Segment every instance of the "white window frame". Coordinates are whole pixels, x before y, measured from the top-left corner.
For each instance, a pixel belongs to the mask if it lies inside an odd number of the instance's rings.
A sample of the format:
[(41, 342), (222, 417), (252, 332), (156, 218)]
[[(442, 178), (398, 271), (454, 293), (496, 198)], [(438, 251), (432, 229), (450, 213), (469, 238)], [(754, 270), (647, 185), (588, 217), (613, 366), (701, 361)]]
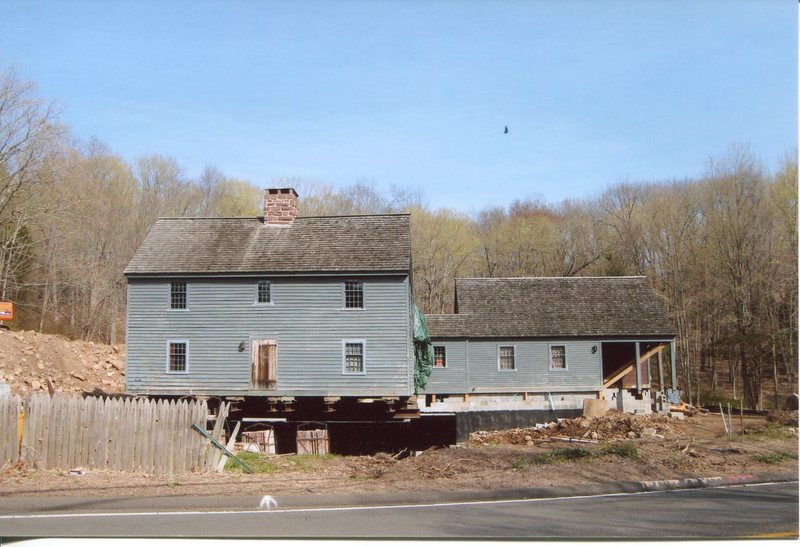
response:
[[(447, 367), (447, 346), (443, 345), (439, 344), (441, 345), (433, 345), (434, 351), (434, 361), (433, 368), (436, 369), (446, 369)], [(444, 365), (440, 367), (436, 366), (435, 361), (436, 363), (436, 357), (435, 352), (436, 348), (442, 348), (444, 351)]]
[[(563, 342), (554, 342), (548, 344), (548, 351), (549, 371), (569, 371), (568, 344)], [(553, 359), (552, 348), (555, 346), (564, 346), (564, 362), (565, 364), (564, 368), (553, 368)]]
[[(168, 302), (168, 306), (167, 310), (171, 312), (182, 312), (189, 311), (190, 284), (186, 281), (175, 280), (177, 281), (170, 281), (169, 286)], [(172, 308), (172, 285), (176, 283), (183, 283), (185, 286), (185, 296), (186, 306), (183, 308)]]
[[(166, 374), (176, 374), (180, 375), (189, 373), (189, 366), (190, 344), (189, 339), (169, 339), (166, 343)], [(185, 344), (186, 349), (185, 354), (185, 369), (182, 371), (175, 371), (170, 369), (170, 345), (181, 343)]]
[[(365, 309), (365, 284), (363, 280), (359, 279), (347, 279), (342, 282), (342, 309), (348, 311), (360, 311)], [(357, 282), (361, 284), (361, 307), (347, 307), (347, 282)]]
[[(258, 279), (255, 284), (255, 298), (254, 305), (261, 306), (267, 306), (274, 305), (273, 296), (273, 284), (271, 280), (263, 279)], [(269, 288), (269, 300), (265, 302), (259, 302), (259, 286), (261, 282), (267, 283)]]
[[(500, 372), (517, 372), (518, 369), (516, 365), (517, 359), (517, 348), (516, 344), (497, 344), (497, 370)], [(504, 347), (509, 347), (513, 348), (514, 354), (513, 368), (501, 368), (501, 348), (506, 348)]]
[[(366, 339), (343, 339), (341, 344), (342, 358), (342, 374), (348, 376), (365, 376), (367, 369), (367, 356)], [(346, 360), (347, 357), (346, 352), (346, 348), (347, 344), (361, 344), (362, 348), (362, 370), (359, 372), (353, 372), (347, 371)]]

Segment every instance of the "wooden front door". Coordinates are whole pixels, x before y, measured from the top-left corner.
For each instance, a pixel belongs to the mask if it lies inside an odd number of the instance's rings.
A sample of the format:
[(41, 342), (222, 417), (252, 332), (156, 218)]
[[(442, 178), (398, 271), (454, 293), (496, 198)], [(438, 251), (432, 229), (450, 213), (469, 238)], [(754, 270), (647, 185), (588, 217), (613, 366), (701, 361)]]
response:
[(276, 388), (277, 350), (277, 343), (273, 340), (253, 340), (252, 345), (252, 370), (251, 379), (252, 389), (257, 390), (272, 390)]

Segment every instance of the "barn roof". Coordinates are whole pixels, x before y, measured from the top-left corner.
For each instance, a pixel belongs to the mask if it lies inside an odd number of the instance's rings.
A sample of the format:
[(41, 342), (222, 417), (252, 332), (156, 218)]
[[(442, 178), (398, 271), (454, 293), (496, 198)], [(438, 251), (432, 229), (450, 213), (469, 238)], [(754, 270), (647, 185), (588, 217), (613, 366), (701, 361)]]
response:
[(425, 315), (431, 337), (480, 338), (577, 337), (675, 337), (676, 329), (667, 315), (661, 299), (649, 285), (645, 277), (572, 277), (568, 278), (493, 278), (456, 280), (456, 314)]
[(316, 217), (297, 217), (290, 225), (278, 226), (265, 224), (262, 218), (162, 218), (155, 223), (125, 270), (127, 276), (162, 274), (317, 273), (407, 272), (411, 269), (409, 214), (384, 214)]

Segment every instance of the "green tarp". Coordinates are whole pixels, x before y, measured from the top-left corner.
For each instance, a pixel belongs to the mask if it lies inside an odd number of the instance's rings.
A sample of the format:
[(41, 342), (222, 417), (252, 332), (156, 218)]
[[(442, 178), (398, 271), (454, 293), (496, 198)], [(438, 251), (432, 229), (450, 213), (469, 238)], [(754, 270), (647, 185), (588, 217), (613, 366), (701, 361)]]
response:
[(413, 337), (415, 357), (415, 367), (414, 371), (415, 393), (424, 388), (431, 373), (433, 366), (433, 349), (424, 316), (419, 309), (414, 303), (412, 308), (413, 330)]

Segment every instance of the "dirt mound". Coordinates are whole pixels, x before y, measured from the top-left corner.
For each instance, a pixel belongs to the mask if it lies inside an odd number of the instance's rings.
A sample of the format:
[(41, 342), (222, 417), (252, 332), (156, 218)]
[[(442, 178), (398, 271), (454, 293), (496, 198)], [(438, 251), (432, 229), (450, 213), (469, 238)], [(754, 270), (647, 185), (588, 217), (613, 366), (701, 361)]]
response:
[(798, 425), (798, 410), (791, 411), (783, 410), (774, 410), (769, 412), (767, 419), (768, 422), (797, 427)]
[(43, 334), (32, 331), (9, 331), (0, 329), (0, 383), (10, 384), (12, 394), (25, 395), (32, 392), (48, 390), (48, 379), (57, 392), (91, 392), (97, 390), (110, 394), (124, 392), (124, 370), (125, 366), (123, 346), (112, 346), (77, 340), (70, 340), (63, 336)]
[(595, 440), (615, 440), (637, 438), (663, 438), (671, 432), (674, 419), (658, 415), (642, 416), (612, 412), (603, 417), (566, 419), (533, 428), (522, 428), (499, 431), (479, 431), (470, 435), (470, 442), (478, 445), (499, 444), (533, 445), (536, 441), (566, 438), (590, 441)]

